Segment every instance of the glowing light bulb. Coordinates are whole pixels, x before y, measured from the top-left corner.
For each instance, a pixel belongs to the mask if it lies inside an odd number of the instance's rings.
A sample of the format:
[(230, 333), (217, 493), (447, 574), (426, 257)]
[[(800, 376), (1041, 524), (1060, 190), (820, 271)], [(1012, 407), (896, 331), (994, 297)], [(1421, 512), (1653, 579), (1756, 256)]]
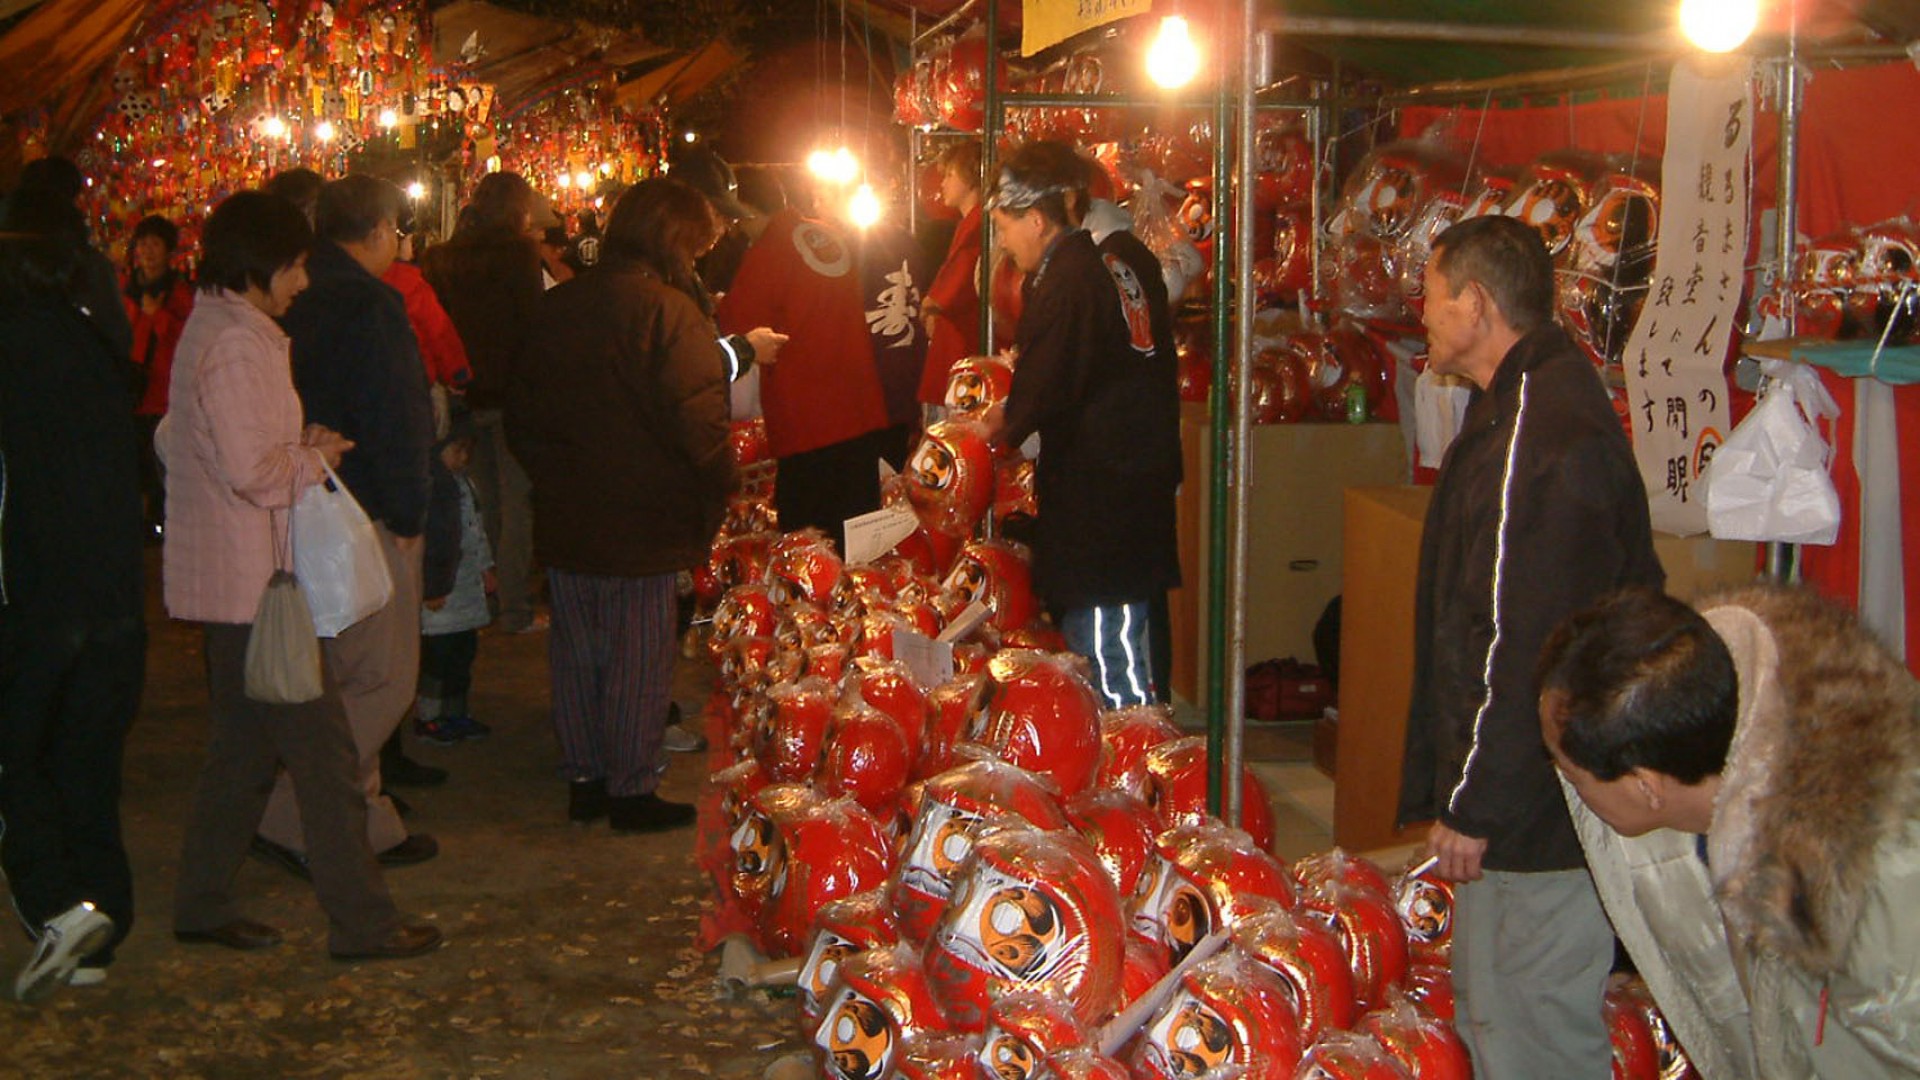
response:
[(824, 179), (828, 177), (832, 167), (832, 155), (824, 149), (817, 149), (809, 153), (806, 161), (808, 170), (815, 176)]
[(424, 197), (426, 193), (426, 189), (425, 184), (417, 180), (407, 184), (406, 193), (411, 200), (418, 200)]
[(1198, 74), (1201, 61), (1199, 48), (1193, 40), (1187, 19), (1179, 16), (1167, 16), (1162, 21), (1160, 30), (1148, 52), (1147, 59), (1148, 73), (1155, 83), (1165, 89), (1177, 89), (1186, 85)]
[(1723, 53), (1737, 48), (1749, 38), (1757, 27), (1760, 14), (1760, 0), (1681, 0), (1678, 16), (1681, 32), (1695, 46), (1706, 52)]
[(689, 130), (683, 134), (683, 138), (686, 143), (691, 144), (697, 142), (699, 137), (697, 131)]
[(288, 128), (284, 120), (273, 114), (264, 119), (261, 125), (261, 133), (268, 138), (282, 138), (288, 135)]
[(882, 215), (882, 208), (878, 198), (870, 183), (861, 183), (848, 202), (848, 217), (859, 229), (869, 229), (878, 222)]
[(592, 188), (594, 182), (592, 173), (583, 169), (574, 174), (573, 181), (575, 186), (583, 191), (587, 191)]
[(381, 109), (378, 118), (378, 122), (382, 128), (390, 129), (396, 127), (400, 121), (397, 111), (390, 107)]
[(832, 154), (833, 180), (843, 184), (850, 183), (859, 175), (860, 167), (857, 160), (847, 147), (842, 146)]
[(156, 158), (151, 161), (151, 167), (157, 169), (164, 168), (168, 162), (163, 158)]
[(572, 176), (568, 173), (562, 172), (558, 174), (556, 181), (558, 187), (563, 190), (572, 188)]
[(497, 155), (492, 155), (487, 158), (485, 164), (486, 173), (498, 173), (502, 171), (503, 165), (501, 158)]
[(330, 120), (322, 120), (314, 126), (314, 137), (322, 142), (330, 142), (337, 136), (336, 126)]

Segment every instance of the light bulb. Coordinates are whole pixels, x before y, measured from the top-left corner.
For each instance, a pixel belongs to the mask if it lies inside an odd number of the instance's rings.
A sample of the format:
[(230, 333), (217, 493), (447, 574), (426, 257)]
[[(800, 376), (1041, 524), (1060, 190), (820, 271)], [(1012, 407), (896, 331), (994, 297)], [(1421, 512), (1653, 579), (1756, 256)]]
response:
[(408, 184), (406, 189), (406, 193), (411, 200), (420, 200), (426, 193), (426, 186), (421, 182), (416, 180)]
[(1179, 16), (1167, 16), (1162, 21), (1160, 30), (1147, 54), (1148, 73), (1155, 83), (1165, 89), (1177, 89), (1186, 85), (1198, 74), (1201, 60), (1198, 47), (1193, 40), (1187, 20)]
[(848, 217), (859, 229), (869, 229), (878, 222), (882, 215), (882, 208), (878, 197), (870, 184), (862, 182), (851, 196), (848, 205)]
[(572, 176), (566, 172), (562, 172), (557, 175), (556, 182), (558, 187), (563, 190), (571, 188), (572, 184)]
[(697, 142), (699, 137), (697, 131), (689, 130), (683, 134), (683, 138), (686, 143), (691, 144)]
[(337, 132), (334, 124), (329, 120), (321, 120), (315, 125), (313, 133), (316, 139), (322, 142), (331, 142), (336, 136)]
[(378, 119), (380, 127), (390, 129), (396, 127), (400, 121), (397, 111), (390, 107), (381, 109)]
[(1760, 14), (1760, 0), (1680, 0), (1678, 16), (1681, 31), (1688, 40), (1701, 50), (1713, 53), (1725, 53), (1737, 48), (1749, 38), (1757, 27)]
[(828, 178), (832, 169), (832, 155), (824, 149), (817, 149), (809, 153), (806, 161), (808, 170), (815, 176), (824, 179)]
[(594, 183), (592, 173), (583, 169), (575, 173), (573, 178), (574, 186), (583, 191), (590, 191)]
[(275, 115), (270, 115), (264, 119), (261, 125), (261, 133), (268, 138), (280, 138), (287, 135), (288, 129), (285, 121)]
[(832, 179), (841, 184), (851, 183), (859, 174), (859, 163), (849, 149), (843, 146), (834, 151), (832, 158)]
[(501, 158), (497, 155), (491, 155), (486, 159), (485, 166), (486, 172), (490, 174), (498, 173), (502, 171), (503, 165)]

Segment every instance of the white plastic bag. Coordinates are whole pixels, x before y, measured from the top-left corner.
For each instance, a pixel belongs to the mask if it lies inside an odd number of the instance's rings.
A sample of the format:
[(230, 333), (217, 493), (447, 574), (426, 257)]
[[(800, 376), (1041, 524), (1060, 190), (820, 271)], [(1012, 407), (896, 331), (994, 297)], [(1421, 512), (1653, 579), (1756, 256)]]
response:
[(292, 515), (294, 570), (313, 613), (316, 635), (330, 638), (383, 608), (393, 597), (393, 584), (379, 538), (363, 509), (329, 467), (326, 482), (313, 485), (298, 499)]
[(1811, 368), (1798, 363), (1769, 359), (1761, 369), (1771, 382), (1763, 398), (1716, 451), (1705, 473), (1709, 530), (1715, 538), (1822, 545), (1833, 544), (1840, 524), (1839, 497), (1828, 471), (1831, 451), (1818, 430), (1818, 420), (1838, 418), (1839, 408)]

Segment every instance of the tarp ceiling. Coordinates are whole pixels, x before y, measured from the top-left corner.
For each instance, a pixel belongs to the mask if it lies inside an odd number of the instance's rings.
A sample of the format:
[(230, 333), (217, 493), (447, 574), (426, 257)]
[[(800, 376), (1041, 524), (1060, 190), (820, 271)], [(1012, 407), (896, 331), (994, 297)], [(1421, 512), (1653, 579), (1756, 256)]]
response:
[[(1673, 28), (1675, 0), (1261, 0), (1259, 15), (1264, 20), (1328, 18), (1572, 31), (1588, 34), (1640, 36), (1669, 34)], [(1517, 72), (1581, 66), (1640, 58), (1645, 50), (1495, 46), (1425, 40), (1396, 40), (1355, 37), (1305, 37), (1284, 43), (1288, 48), (1339, 61), (1395, 87), (1415, 86), (1446, 80), (1482, 78)], [(1820, 41), (1877, 41), (1903, 43), (1920, 37), (1920, 0), (1787, 0), (1796, 7), (1804, 38)], [(966, 5), (970, 0), (873, 0), (875, 9), (918, 15), (922, 28)], [(1019, 24), (1020, 0), (1000, 0), (1003, 26)], [(967, 19), (981, 18), (986, 10), (985, 0), (974, 0)], [(1772, 4), (1770, 19), (1784, 21), (1786, 3)], [(1213, 3), (1186, 3), (1187, 14), (1213, 7)], [(1169, 0), (1159, 0), (1155, 7), (1170, 8)]]

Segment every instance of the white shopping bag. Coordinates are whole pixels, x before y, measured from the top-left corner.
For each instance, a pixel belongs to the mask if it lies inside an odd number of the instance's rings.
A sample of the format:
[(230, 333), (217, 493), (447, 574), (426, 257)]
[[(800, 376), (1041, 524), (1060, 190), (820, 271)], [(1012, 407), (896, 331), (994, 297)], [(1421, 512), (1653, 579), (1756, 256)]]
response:
[(1796, 362), (1768, 359), (1761, 368), (1770, 381), (1764, 397), (1716, 451), (1705, 471), (1708, 523), (1714, 538), (1823, 545), (1833, 544), (1840, 524), (1839, 496), (1828, 471), (1831, 451), (1818, 430), (1819, 420), (1838, 418), (1839, 408), (1811, 368)]
[(393, 584), (379, 537), (364, 510), (329, 467), (326, 481), (309, 487), (294, 506), (291, 529), (295, 573), (312, 610), (317, 636), (333, 637), (383, 608), (393, 597)]

